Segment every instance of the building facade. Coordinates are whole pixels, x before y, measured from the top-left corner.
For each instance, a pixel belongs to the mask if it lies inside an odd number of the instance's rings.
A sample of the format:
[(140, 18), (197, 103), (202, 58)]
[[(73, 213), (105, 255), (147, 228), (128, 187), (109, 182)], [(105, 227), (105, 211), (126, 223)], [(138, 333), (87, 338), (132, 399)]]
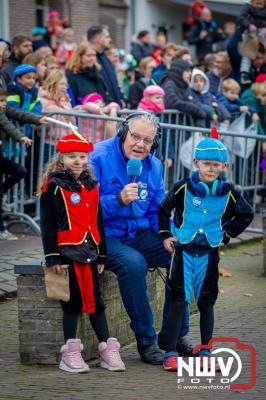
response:
[[(155, 34), (159, 27), (164, 27), (168, 33), (168, 39), (181, 44), (183, 40), (183, 26), (187, 19), (188, 12), (188, 8), (192, 0), (77, 0), (0, 0), (0, 36), (9, 39), (19, 34), (25, 34), (30, 35), (31, 29), (35, 26), (44, 26), (47, 18), (48, 11), (52, 9), (59, 11), (60, 17), (69, 20), (75, 32), (75, 40), (78, 42), (85, 33), (90, 25), (99, 23), (108, 25), (114, 42), (119, 47), (125, 47), (129, 50), (132, 39), (137, 32), (145, 28)], [(218, 24), (222, 27), (224, 22), (230, 20), (235, 21), (245, 0), (205, 0), (208, 6), (213, 12)]]

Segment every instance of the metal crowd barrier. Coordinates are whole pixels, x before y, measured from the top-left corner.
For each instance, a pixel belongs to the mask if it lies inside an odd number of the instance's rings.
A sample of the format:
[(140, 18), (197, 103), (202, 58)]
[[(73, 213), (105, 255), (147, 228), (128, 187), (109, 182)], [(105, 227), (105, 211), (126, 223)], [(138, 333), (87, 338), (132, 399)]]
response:
[[(39, 198), (36, 193), (46, 164), (55, 153), (55, 145), (59, 138), (70, 132), (69, 128), (52, 123), (33, 129), (33, 146), (26, 148), (18, 143), (14, 146), (18, 153), (12, 154), (11, 150), (14, 145), (11, 139), (6, 147), (14, 161), (26, 167), (28, 172), (25, 181), (22, 181), (9, 192), (9, 200), (12, 210), (12, 214), (17, 216), (19, 220), (31, 226), (35, 231), (39, 233), (39, 221), (40, 217)], [(161, 130), (161, 136), (160, 145), (155, 155), (162, 161), (164, 168), (164, 181), (167, 192), (171, 185), (178, 180), (189, 176), (193, 170), (193, 149), (200, 134), (207, 137), (210, 133), (210, 129), (194, 127), (190, 117), (172, 110), (167, 110), (158, 116), (160, 120)], [(230, 162), (227, 171), (228, 179), (238, 185), (241, 192), (246, 194), (255, 207), (259, 190), (265, 189), (265, 176), (259, 168), (261, 156), (261, 144), (265, 137), (257, 135), (247, 136), (240, 132), (236, 134), (232, 132), (222, 132), (221, 140), (231, 139), (232, 147), (237, 138), (244, 138), (246, 153), (248, 139), (254, 139), (256, 143), (252, 154), (247, 158), (239, 157), (230, 152)], [(102, 140), (115, 135), (116, 124), (122, 122), (125, 114), (129, 114), (133, 110), (123, 110), (117, 118), (101, 115), (94, 115), (82, 112), (54, 112), (44, 113), (44, 115), (60, 120), (68, 121), (74, 123), (82, 134), (94, 142)], [(189, 140), (189, 150), (187, 154), (182, 151), (184, 144)]]

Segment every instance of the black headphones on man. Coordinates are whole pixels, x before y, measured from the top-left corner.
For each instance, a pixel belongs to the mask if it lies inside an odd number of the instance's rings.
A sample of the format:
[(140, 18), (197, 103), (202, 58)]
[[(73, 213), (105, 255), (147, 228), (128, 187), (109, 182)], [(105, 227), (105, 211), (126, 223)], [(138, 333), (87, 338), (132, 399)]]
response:
[[(138, 112), (134, 112), (127, 116), (127, 118), (123, 121), (119, 127), (117, 132), (117, 136), (119, 137), (121, 142), (125, 142), (124, 141), (129, 130), (129, 121), (139, 116), (146, 116), (151, 114), (145, 111), (136, 111)], [(151, 147), (150, 153), (153, 154), (154, 152), (158, 147), (160, 142), (161, 134), (161, 127), (159, 123), (158, 122), (158, 127), (155, 135), (153, 143)]]

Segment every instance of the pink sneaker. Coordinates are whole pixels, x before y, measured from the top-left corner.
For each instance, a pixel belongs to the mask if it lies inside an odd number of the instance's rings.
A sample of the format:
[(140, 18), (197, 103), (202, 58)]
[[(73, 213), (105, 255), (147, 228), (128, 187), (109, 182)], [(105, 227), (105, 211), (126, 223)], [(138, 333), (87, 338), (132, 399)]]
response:
[(103, 342), (99, 343), (99, 351), (101, 359), (100, 367), (110, 370), (108, 371), (124, 371), (125, 369), (125, 365), (123, 361), (122, 361), (119, 353), (120, 345), (116, 338), (114, 338), (110, 337), (107, 341), (108, 342)]
[(59, 365), (59, 367), (61, 370), (73, 373), (80, 373), (89, 372), (89, 367), (84, 361), (82, 357), (81, 352), (83, 350), (83, 346), (81, 343), (80, 339), (68, 339), (65, 345), (62, 346), (61, 349), (62, 356), (61, 361)]

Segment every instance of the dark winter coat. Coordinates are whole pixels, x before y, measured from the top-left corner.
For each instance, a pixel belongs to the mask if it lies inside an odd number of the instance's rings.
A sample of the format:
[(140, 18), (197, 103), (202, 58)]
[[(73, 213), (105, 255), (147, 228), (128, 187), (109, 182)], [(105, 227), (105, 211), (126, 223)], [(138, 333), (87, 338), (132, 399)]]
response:
[(205, 125), (206, 112), (201, 109), (195, 102), (194, 96), (187, 82), (184, 81), (182, 77), (183, 73), (186, 69), (190, 68), (190, 64), (183, 60), (178, 59), (173, 61), (169, 70), (167, 70), (163, 77), (161, 82), (161, 86), (164, 90), (166, 94), (165, 97), (165, 109), (175, 109), (183, 113), (190, 115), (195, 121), (195, 125), (199, 126), (204, 127)]
[[(213, 44), (226, 38), (222, 31), (221, 33), (218, 29), (216, 22), (213, 20), (209, 23), (201, 21), (196, 21), (195, 25), (193, 25), (190, 31), (189, 44), (195, 44), (196, 48), (196, 54), (198, 60), (203, 60), (206, 54), (213, 52)], [(203, 31), (207, 31), (207, 35), (202, 39), (200, 37), (200, 33)]]
[(111, 62), (108, 58), (105, 53), (97, 53), (97, 60), (98, 62), (101, 66), (100, 75), (103, 81), (108, 93), (110, 98), (109, 102), (115, 102), (122, 106), (122, 104), (123, 96), (119, 86), (116, 73), (114, 67)]
[(34, 124), (40, 124), (40, 117), (28, 112), (24, 112), (20, 110), (11, 107), (7, 107), (5, 112), (0, 109), (0, 142), (1, 140), (0, 147), (1, 151), (3, 151), (4, 144), (6, 137), (10, 137), (15, 140), (19, 141), (23, 135), (21, 131), (9, 120), (17, 120), (21, 124), (33, 123)]
[(74, 96), (76, 104), (79, 104), (80, 102), (78, 98), (83, 98), (88, 94), (97, 92), (103, 96), (105, 102), (111, 102), (110, 97), (106, 87), (100, 75), (95, 66), (91, 68), (87, 68), (83, 69), (78, 73), (74, 73), (70, 71), (66, 71), (66, 74), (68, 81), (70, 87)]
[(154, 82), (158, 85), (160, 85), (163, 76), (166, 71), (167, 67), (163, 64), (162, 63), (155, 68), (154, 69), (152, 73), (152, 83), (154, 83)]
[(147, 87), (149, 83), (147, 79), (145, 77), (141, 76), (140, 76), (138, 80), (131, 85), (130, 86), (129, 90), (128, 99), (129, 108), (132, 109), (137, 109), (139, 103), (143, 96), (143, 92), (146, 87)]
[[(223, 104), (223, 103), (219, 101), (218, 96), (217, 98), (209, 92), (203, 94), (193, 89), (192, 90), (193, 94), (198, 105), (205, 111), (209, 118), (211, 116), (213, 112), (213, 111), (217, 111), (218, 115), (219, 116), (221, 120), (229, 120), (231, 117), (230, 113)], [(212, 103), (216, 103), (218, 104), (218, 108), (213, 107)]]
[[(218, 93), (217, 98), (220, 103), (223, 104), (230, 113), (239, 113), (240, 111), (240, 107), (244, 105), (245, 105), (243, 101), (239, 99), (232, 101), (227, 98), (223, 93)], [(254, 107), (254, 106), (249, 105), (249, 111), (252, 113), (256, 111)]]
[[(240, 72), (241, 56), (239, 52), (239, 43), (241, 40), (242, 29), (238, 28), (235, 33), (230, 40), (228, 44), (227, 50), (232, 68), (232, 70), (231, 77), (236, 80), (240, 83)], [(249, 75), (251, 82), (249, 85), (245, 85), (245, 87), (242, 87), (242, 91), (243, 91), (249, 87), (255, 80), (257, 76), (258, 75), (262, 73), (266, 73), (266, 63), (265, 63), (259, 68), (254, 67), (251, 62), (250, 72), (249, 70)]]
[(206, 74), (207, 78), (208, 77), (210, 85), (210, 91), (213, 95), (217, 96), (218, 92), (220, 92), (222, 88), (223, 79), (224, 80), (229, 78), (233, 78), (232, 74), (228, 75), (227, 77), (221, 78), (213, 73), (212, 71), (207, 71)]
[(131, 53), (138, 63), (144, 58), (151, 55), (155, 48), (156, 47), (152, 44), (144, 44), (140, 42), (133, 42), (132, 45), (131, 49)]
[(17, 66), (21, 65), (21, 61), (17, 60), (14, 54), (12, 53), (9, 58), (6, 64), (3, 66), (2, 71), (2, 75), (5, 81), (6, 85), (10, 84), (8, 83), (12, 81), (13, 81), (13, 72)]
[(243, 9), (239, 18), (238, 23), (243, 30), (247, 29), (250, 24), (254, 25), (258, 28), (261, 28), (266, 27), (266, 6), (261, 9), (259, 9), (255, 8), (252, 4), (246, 4)]

